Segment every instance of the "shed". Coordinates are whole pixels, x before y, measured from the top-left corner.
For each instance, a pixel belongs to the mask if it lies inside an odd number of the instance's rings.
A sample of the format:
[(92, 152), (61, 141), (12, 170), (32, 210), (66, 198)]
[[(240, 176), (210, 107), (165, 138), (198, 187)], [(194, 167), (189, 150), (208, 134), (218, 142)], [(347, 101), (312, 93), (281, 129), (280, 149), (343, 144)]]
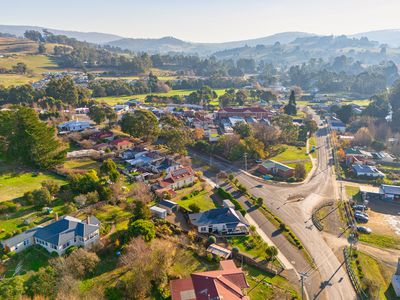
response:
[(235, 205), (228, 199), (224, 199), (226, 200), (223, 200), (223, 207), (227, 208), (231, 208), (235, 209)]
[(163, 219), (165, 219), (167, 216), (167, 210), (163, 208), (156, 206), (152, 206), (150, 209), (151, 212), (153, 216)]
[(165, 199), (164, 199), (160, 201), (158, 205), (162, 208), (166, 210), (168, 214), (170, 214), (177, 211), (179, 207), (177, 203), (173, 201)]
[(231, 250), (225, 248), (218, 245), (214, 243), (215, 244), (211, 244), (207, 249), (207, 253), (208, 252), (214, 255), (222, 258), (227, 259), (231, 256)]

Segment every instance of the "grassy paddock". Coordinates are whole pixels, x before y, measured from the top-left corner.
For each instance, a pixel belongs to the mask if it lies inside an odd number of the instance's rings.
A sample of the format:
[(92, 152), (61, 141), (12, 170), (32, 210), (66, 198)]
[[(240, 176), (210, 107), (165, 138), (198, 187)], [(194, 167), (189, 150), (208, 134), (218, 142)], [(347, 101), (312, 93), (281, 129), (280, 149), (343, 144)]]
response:
[(359, 241), (378, 246), (378, 247), (385, 248), (389, 248), (396, 249), (400, 250), (400, 238), (398, 238), (390, 236), (382, 235), (374, 233), (370, 233), (372, 234), (360, 234), (359, 239)]

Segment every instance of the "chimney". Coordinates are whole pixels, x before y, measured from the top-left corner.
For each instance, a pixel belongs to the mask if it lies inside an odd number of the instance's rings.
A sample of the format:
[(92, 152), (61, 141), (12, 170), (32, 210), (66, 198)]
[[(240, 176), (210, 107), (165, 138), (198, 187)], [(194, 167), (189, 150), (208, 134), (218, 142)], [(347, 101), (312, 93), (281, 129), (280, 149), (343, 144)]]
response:
[(55, 221), (58, 221), (59, 219), (58, 213), (56, 212), (54, 217)]
[(86, 222), (89, 226), (90, 222), (90, 216), (88, 215), (86, 219)]

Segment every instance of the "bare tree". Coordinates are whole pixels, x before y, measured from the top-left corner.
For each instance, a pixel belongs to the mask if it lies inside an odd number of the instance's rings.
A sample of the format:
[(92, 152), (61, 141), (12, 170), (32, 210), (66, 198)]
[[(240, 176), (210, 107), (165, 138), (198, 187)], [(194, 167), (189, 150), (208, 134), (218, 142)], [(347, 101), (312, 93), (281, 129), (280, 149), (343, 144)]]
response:
[(136, 182), (128, 193), (128, 197), (133, 197), (134, 199), (135, 200), (140, 201), (144, 203), (148, 203), (152, 201), (153, 199), (153, 195), (148, 185), (142, 182)]

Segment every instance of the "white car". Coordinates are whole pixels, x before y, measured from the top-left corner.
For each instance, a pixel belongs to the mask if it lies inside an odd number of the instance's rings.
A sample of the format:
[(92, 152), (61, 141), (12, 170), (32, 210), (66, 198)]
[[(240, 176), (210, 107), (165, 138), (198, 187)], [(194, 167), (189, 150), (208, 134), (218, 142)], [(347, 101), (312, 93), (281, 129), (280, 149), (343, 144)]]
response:
[(358, 225), (357, 230), (362, 233), (370, 234), (372, 231), (370, 228), (363, 226), (359, 226)]

